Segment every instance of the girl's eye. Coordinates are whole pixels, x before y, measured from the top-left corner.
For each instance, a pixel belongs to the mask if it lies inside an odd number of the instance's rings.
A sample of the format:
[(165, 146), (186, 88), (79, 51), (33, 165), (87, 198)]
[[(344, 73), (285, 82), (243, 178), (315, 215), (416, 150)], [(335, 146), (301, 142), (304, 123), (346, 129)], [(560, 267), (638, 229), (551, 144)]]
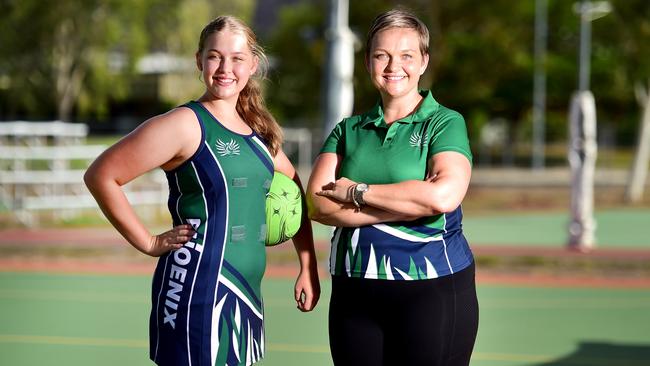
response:
[(383, 60), (387, 58), (387, 55), (385, 54), (376, 54), (375, 57), (376, 59)]
[(404, 54), (402, 57), (405, 59), (411, 59), (414, 57), (410, 54)]

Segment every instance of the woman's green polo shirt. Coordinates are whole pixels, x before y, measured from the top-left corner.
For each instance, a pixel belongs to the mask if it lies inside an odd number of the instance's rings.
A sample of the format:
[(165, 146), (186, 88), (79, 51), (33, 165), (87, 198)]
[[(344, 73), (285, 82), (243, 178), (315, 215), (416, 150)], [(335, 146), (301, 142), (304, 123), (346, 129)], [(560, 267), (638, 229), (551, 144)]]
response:
[[(370, 184), (388, 184), (411, 180), (422, 180), (426, 178), (429, 159), (438, 152), (455, 151), (464, 155), (471, 163), (472, 159), (465, 122), (460, 114), (439, 104), (428, 91), (420, 91), (423, 99), (415, 113), (387, 125), (384, 120), (382, 107), (380, 103), (366, 113), (345, 119), (334, 128), (321, 149), (321, 153), (335, 153), (343, 158), (336, 178), (346, 177), (354, 181)], [(422, 279), (433, 278), (456, 272), (470, 265), (473, 259), (468, 245), (462, 233), (462, 212), (459, 206), (454, 212), (419, 219), (413, 222), (387, 223), (356, 228), (336, 228), (332, 241), (331, 272), (335, 275), (345, 275), (356, 277), (392, 279)]]
[(380, 103), (366, 113), (345, 119), (335, 127), (321, 149), (321, 153), (332, 152), (345, 157), (338, 175), (370, 184), (384, 184), (414, 179), (419, 180), (425, 179), (428, 161), (434, 154), (444, 151), (456, 151), (466, 156), (472, 162), (472, 157), (464, 119), (459, 113), (441, 105), (434, 99), (428, 90), (420, 93), (424, 99), (415, 113), (387, 125), (383, 118), (383, 110)]

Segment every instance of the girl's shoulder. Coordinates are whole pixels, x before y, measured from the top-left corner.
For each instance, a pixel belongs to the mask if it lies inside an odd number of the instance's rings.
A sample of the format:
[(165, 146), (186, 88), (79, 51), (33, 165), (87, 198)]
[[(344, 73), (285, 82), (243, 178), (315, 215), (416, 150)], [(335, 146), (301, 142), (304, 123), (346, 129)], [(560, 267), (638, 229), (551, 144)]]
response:
[(155, 124), (175, 129), (191, 129), (200, 128), (197, 123), (198, 119), (194, 111), (186, 106), (180, 106), (163, 113), (155, 116), (146, 121), (145, 123)]
[(150, 131), (156, 135), (161, 137), (170, 135), (172, 139), (182, 144), (194, 144), (202, 138), (202, 128), (196, 116), (192, 110), (181, 106), (150, 118), (141, 125), (138, 130)]

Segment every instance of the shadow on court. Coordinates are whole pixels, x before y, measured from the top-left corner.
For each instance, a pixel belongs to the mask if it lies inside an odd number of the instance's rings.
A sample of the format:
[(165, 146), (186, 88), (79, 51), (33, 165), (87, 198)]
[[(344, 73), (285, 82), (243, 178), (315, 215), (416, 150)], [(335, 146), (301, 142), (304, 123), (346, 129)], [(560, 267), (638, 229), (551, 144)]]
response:
[(650, 365), (650, 344), (617, 344), (606, 342), (590, 342), (581, 342), (575, 352), (563, 357), (548, 362), (532, 364), (528, 366), (645, 366)]

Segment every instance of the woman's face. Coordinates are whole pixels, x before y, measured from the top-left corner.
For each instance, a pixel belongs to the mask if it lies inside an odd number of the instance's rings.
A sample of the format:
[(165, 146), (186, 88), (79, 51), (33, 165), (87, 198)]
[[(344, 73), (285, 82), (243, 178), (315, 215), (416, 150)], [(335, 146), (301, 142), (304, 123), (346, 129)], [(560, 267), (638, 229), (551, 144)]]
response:
[(422, 55), (419, 46), (419, 37), (417, 31), (407, 28), (389, 28), (379, 32), (374, 36), (366, 63), (373, 83), (383, 97), (398, 98), (418, 91), (418, 85), (419, 79), (426, 69), (428, 62), (428, 55)]
[(227, 30), (223, 30), (212, 34), (206, 39), (202, 52), (196, 54), (197, 65), (202, 72), (203, 79), (208, 91), (217, 99), (236, 100), (250, 78), (257, 71), (258, 59), (252, 54), (245, 35)]

